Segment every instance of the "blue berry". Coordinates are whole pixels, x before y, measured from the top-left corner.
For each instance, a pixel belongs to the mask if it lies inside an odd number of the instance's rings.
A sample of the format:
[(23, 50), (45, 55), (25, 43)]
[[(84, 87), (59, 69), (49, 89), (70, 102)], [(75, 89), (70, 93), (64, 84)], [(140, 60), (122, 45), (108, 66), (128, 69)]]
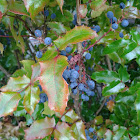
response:
[(95, 131), (94, 130), (91, 126), (89, 129), (89, 133), (90, 131), (91, 133)]
[(46, 37), (44, 41), (44, 42), (46, 45), (50, 45), (52, 43), (52, 39), (50, 37)]
[(125, 5), (122, 1), (120, 4), (120, 8), (123, 9), (125, 8)]
[(92, 54), (88, 53), (85, 55), (85, 59), (88, 60), (91, 58), (91, 55)]
[(69, 53), (71, 52), (72, 48), (70, 47), (66, 47), (66, 52)]
[(112, 11), (108, 11), (107, 13), (107, 17), (110, 19), (111, 19), (115, 16), (114, 15)]
[(76, 82), (76, 79), (74, 78), (70, 78), (70, 82)]
[(95, 87), (95, 82), (93, 80), (89, 80), (88, 82), (87, 80), (87, 83), (90, 89), (93, 90)]
[(94, 96), (96, 94), (94, 92), (88, 89), (87, 90), (86, 92), (88, 96)]
[(46, 17), (49, 16), (49, 12), (50, 11), (46, 10), (45, 9), (44, 14)]
[(127, 27), (129, 24), (128, 20), (123, 20), (121, 24), (123, 27)]
[(93, 47), (92, 47), (88, 49), (90, 50), (88, 51), (92, 51), (93, 49)]
[(77, 64), (75, 67), (76, 72), (77, 71), (79, 71), (79, 66)]
[(65, 70), (62, 75), (64, 79), (68, 80), (66, 79), (70, 78), (70, 71), (69, 70)]
[(82, 44), (83, 47), (86, 47), (88, 43), (85, 41), (83, 41)]
[(77, 21), (75, 19), (71, 22), (75, 25), (77, 24)]
[(36, 56), (37, 58), (41, 58), (42, 56), (43, 55), (41, 51), (37, 51)]
[(117, 18), (116, 17), (112, 17), (114, 18), (110, 19), (110, 23), (115, 24), (113, 23), (117, 23)]
[(96, 31), (97, 34), (100, 30), (100, 26), (98, 25), (94, 26), (92, 29), (92, 30)]
[(74, 82), (70, 84), (71, 89), (75, 88), (78, 84), (75, 82)]
[(48, 99), (47, 95), (44, 93), (42, 93), (39, 95), (40, 99), (39, 103), (43, 103), (47, 101)]
[(83, 99), (85, 101), (89, 101), (89, 97), (83, 94), (81, 95), (81, 99)]
[(119, 35), (122, 39), (123, 37), (124, 36), (122, 32), (120, 32)]
[(37, 37), (41, 37), (42, 36), (42, 32), (39, 30), (35, 30), (35, 36)]
[(74, 17), (75, 20), (77, 20), (77, 14), (75, 14)]
[(41, 85), (38, 85), (40, 90), (41, 92), (42, 90), (42, 89)]
[(72, 92), (75, 96), (77, 93), (77, 89), (72, 89)]
[(78, 88), (80, 91), (84, 91), (85, 85), (82, 83), (81, 82), (78, 86)]
[(71, 73), (71, 78), (75, 78), (75, 79), (79, 78), (79, 74), (76, 70), (72, 70)]
[(60, 53), (61, 55), (66, 56), (66, 51), (64, 50), (63, 49)]
[(71, 60), (72, 56), (70, 54), (68, 57), (69, 62)]
[(51, 18), (54, 19), (56, 18), (56, 14), (54, 12), (52, 15), (51, 13)]
[(89, 134), (88, 130), (86, 128), (85, 131), (86, 136), (90, 135)]
[(114, 23), (113, 25), (112, 23), (112, 28), (116, 30), (118, 28), (118, 24)]

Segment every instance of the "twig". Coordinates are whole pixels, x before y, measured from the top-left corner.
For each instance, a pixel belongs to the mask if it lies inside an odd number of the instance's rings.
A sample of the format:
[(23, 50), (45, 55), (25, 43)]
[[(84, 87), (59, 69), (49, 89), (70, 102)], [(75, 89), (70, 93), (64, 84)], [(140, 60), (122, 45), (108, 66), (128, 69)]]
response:
[(14, 51), (17, 62), (18, 67), (20, 70), (21, 66), (18, 54), (17, 50)]
[(8, 77), (12, 76), (11, 75), (4, 67), (3, 68), (1, 64), (0, 66), (0, 70)]
[(109, 58), (107, 54), (106, 56), (106, 59), (108, 67), (109, 70), (112, 71), (111, 63)]

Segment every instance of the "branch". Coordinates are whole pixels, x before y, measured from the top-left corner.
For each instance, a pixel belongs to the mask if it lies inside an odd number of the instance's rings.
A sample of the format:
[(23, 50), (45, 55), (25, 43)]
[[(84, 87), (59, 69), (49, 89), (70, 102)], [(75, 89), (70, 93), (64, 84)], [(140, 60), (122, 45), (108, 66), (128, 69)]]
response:
[(4, 67), (3, 68), (1, 64), (0, 66), (0, 70), (8, 77), (12, 76), (11, 75)]

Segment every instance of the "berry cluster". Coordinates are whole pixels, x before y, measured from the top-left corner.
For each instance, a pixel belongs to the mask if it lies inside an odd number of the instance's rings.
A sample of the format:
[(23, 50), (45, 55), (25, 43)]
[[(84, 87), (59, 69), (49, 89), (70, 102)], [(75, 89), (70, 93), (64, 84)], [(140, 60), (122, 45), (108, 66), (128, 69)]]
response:
[[(49, 12), (50, 11), (46, 10), (45, 9), (44, 14), (47, 18), (49, 16)], [(56, 14), (54, 13), (51, 14), (51, 19), (55, 19), (56, 18)]]
[[(90, 127), (87, 131), (87, 129), (85, 129), (85, 132), (87, 140), (97, 140), (97, 135), (96, 137), (94, 128)], [(91, 137), (92, 135), (92, 139)]]

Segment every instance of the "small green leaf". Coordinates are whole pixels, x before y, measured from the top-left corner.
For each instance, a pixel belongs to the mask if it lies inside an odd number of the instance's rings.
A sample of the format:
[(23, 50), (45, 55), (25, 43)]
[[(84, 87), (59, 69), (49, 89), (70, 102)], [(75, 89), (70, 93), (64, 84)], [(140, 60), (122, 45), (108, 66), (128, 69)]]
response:
[(70, 31), (67, 32), (66, 35), (65, 35), (61, 38), (59, 38), (53, 42), (56, 44), (56, 45), (60, 50), (66, 48), (69, 43), (74, 44), (79, 43), (77, 42), (81, 42), (85, 40), (92, 39), (98, 36), (95, 31), (94, 32), (91, 28), (84, 26), (76, 26), (75, 28)]
[(103, 117), (102, 116), (98, 116), (94, 119), (94, 123), (97, 125), (99, 125), (103, 123)]
[(23, 77), (25, 74), (26, 76), (26, 71), (22, 68), (23, 69), (19, 69), (15, 71), (12, 75), (12, 77), (20, 77), (18, 76)]
[(65, 80), (63, 79), (62, 74), (67, 65), (68, 65), (67, 58), (64, 56), (58, 55), (60, 56), (55, 57), (54, 59), (40, 62), (41, 69), (41, 73), (39, 79), (41, 85), (44, 92), (47, 94), (48, 98), (48, 106), (49, 106), (51, 110), (53, 110), (57, 112), (60, 112), (61, 116), (63, 114), (67, 105), (69, 90), (68, 91), (68, 86)]
[(101, 8), (103, 3), (103, 0), (94, 0), (96, 1), (92, 1), (90, 4), (91, 9), (95, 10)]
[(104, 136), (105, 136), (105, 140), (111, 140), (113, 136), (112, 132), (110, 132), (112, 131), (108, 129), (105, 133)]
[(74, 139), (75, 140), (73, 137), (71, 129), (68, 125), (67, 123), (63, 122), (58, 122), (56, 126), (56, 129), (54, 131), (54, 138), (60, 140), (60, 139), (64, 140), (68, 140), (72, 139), (73, 140)]
[(137, 118), (139, 126), (140, 124), (140, 90), (138, 90), (137, 93), (137, 98), (135, 102), (136, 112), (137, 110)]
[(73, 123), (75, 121), (79, 119), (78, 115), (74, 112), (75, 111), (71, 109), (71, 110), (66, 113), (62, 118), (61, 120), (65, 122)]
[(7, 10), (7, 7), (8, 5), (6, 0), (0, 0), (0, 11), (3, 15)]
[(71, 126), (71, 130), (73, 131), (74, 135), (73, 135), (76, 140), (86, 140), (85, 130), (85, 126), (83, 122), (81, 120), (75, 123)]
[(21, 98), (20, 94), (16, 92), (12, 92), (8, 91), (10, 92), (6, 91), (8, 92), (1, 92), (0, 95), (0, 117), (9, 115), (15, 111), (18, 105), (18, 103)]
[(24, 88), (30, 83), (30, 79), (24, 75), (23, 77), (19, 77), (15, 78), (11, 77), (10, 78), (7, 84), (8, 85), (3, 86), (0, 90), (3, 91), (17, 91)]
[(140, 44), (140, 32), (133, 30), (131, 30), (130, 33), (132, 35), (132, 39), (135, 43)]
[(103, 96), (107, 96), (112, 95), (117, 93), (123, 89), (124, 89), (125, 85), (125, 84), (119, 81), (114, 81), (108, 85), (104, 88), (102, 92), (103, 94)]
[(119, 76), (116, 72), (110, 71), (99, 71), (101, 72), (96, 72), (92, 73), (92, 76), (90, 77), (100, 83), (106, 83), (106, 84), (110, 83), (114, 81), (120, 80), (119, 77)]
[(34, 140), (39, 138), (40, 139), (41, 139), (49, 135), (50, 135), (53, 130), (53, 128), (55, 125), (55, 120), (54, 118), (50, 118), (46, 117), (45, 119), (38, 120), (33, 123), (30, 127), (31, 128), (26, 129), (25, 132), (25, 139), (28, 140)]
[(29, 12), (32, 19), (34, 19), (34, 18), (40, 11), (44, 11), (43, 10), (45, 6), (45, 5), (49, 3), (49, 0), (38, 0), (40, 1), (36, 0), (38, 1), (34, 0), (23, 0), (26, 8), (28, 12)]
[(128, 68), (124, 67), (121, 66), (118, 71), (119, 75), (120, 78), (122, 82), (127, 82), (128, 81), (130, 76), (127, 71), (127, 69)]

